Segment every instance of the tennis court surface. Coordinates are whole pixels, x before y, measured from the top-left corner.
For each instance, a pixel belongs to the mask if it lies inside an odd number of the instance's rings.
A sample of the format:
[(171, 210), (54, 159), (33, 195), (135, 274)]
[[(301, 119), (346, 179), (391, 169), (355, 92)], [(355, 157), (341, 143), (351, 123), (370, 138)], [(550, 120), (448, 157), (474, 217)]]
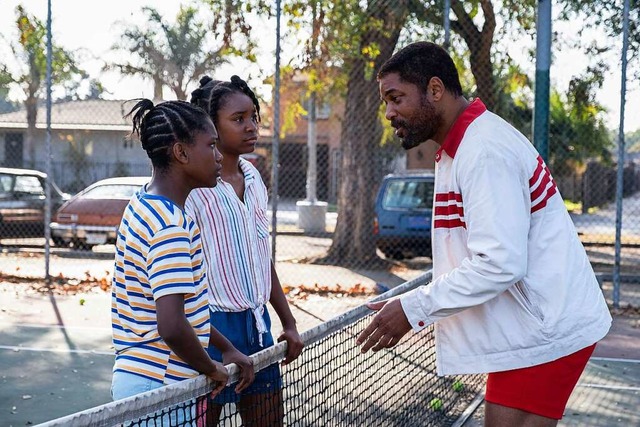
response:
[[(362, 356), (354, 345), (355, 337), (368, 321), (368, 310), (356, 308), (328, 322), (326, 314), (343, 312), (348, 306), (357, 307), (365, 298), (320, 299), (311, 297), (293, 307), (301, 325), (319, 325), (306, 331), (304, 338), (310, 343), (301, 358), (283, 371), (284, 425), (309, 426), (313, 425), (448, 426), (482, 426), (481, 392), (484, 384), (482, 376), (436, 377), (432, 337), (429, 332), (409, 337), (392, 350)], [(25, 419), (38, 423), (107, 401), (112, 358), (109, 354), (108, 329), (87, 326), (71, 331), (58, 329), (44, 333), (39, 328), (23, 327), (13, 330), (24, 341), (43, 345), (56, 335), (77, 352), (71, 353), (2, 350), (4, 360), (12, 359), (3, 382), (4, 395), (32, 395), (28, 400), (17, 401), (17, 415), (4, 408), (1, 425), (25, 425)], [(596, 352), (572, 397), (560, 426), (581, 426), (640, 425), (640, 362), (632, 360), (640, 341), (637, 315), (618, 325)], [(175, 421), (183, 421), (183, 425), (212, 425), (211, 404), (206, 398), (209, 385), (202, 378), (157, 391), (154, 397), (139, 397), (84, 411), (83, 415), (67, 416), (44, 425), (119, 425), (135, 418), (132, 425), (176, 425)], [(225, 405), (220, 418), (220, 425), (242, 425), (236, 405)], [(257, 365), (263, 366), (279, 358), (277, 346), (261, 355)], [(37, 391), (7, 389), (11, 384), (43, 384)], [(54, 407), (56, 415), (42, 418), (41, 412)], [(179, 410), (169, 411), (171, 399), (179, 404)], [(65, 315), (68, 307), (59, 305), (60, 315)], [(412, 286), (418, 285), (423, 279), (414, 279)], [(26, 412), (32, 412), (28, 418), (19, 418)], [(15, 372), (21, 366), (27, 366), (20, 372)], [(48, 374), (49, 382), (41, 383)], [(40, 313), (44, 321), (48, 314)], [(86, 306), (94, 302), (87, 299)]]

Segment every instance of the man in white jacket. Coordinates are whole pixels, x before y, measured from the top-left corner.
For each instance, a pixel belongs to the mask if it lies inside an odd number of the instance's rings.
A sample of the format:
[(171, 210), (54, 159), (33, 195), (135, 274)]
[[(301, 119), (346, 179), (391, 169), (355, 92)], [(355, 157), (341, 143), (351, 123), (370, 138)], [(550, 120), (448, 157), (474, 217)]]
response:
[(370, 304), (370, 308), (379, 311), (357, 340), (363, 352), (393, 347), (409, 330), (420, 331), (434, 322), (438, 373), (442, 375), (473, 373), (488, 373), (486, 396), (485, 426), (554, 426), (561, 418), (568, 399), (598, 341), (604, 337), (610, 328), (611, 317), (586, 254), (547, 166), (530, 142), (512, 126), (486, 108), (479, 98), (471, 102), (464, 98), (455, 65), (445, 50), (433, 43), (419, 42), (405, 47), (384, 63), (378, 74), (381, 98), (386, 103), (386, 115), (406, 150), (430, 139), (441, 145), (436, 155), (436, 174), (432, 229), (433, 261), (433, 282), (395, 300)]

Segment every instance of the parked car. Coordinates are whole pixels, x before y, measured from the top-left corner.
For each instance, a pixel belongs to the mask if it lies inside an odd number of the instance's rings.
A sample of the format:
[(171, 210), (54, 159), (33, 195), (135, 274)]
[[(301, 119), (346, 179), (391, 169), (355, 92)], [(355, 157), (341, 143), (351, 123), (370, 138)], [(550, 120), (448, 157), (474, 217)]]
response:
[(52, 237), (57, 244), (71, 246), (80, 249), (89, 249), (98, 244), (115, 243), (118, 227), (120, 223), (125, 209), (130, 199), (142, 186), (150, 181), (151, 177), (118, 177), (101, 180), (91, 185), (74, 196), (59, 208), (51, 225), (51, 231)]
[(376, 240), (376, 245), (386, 257), (395, 259), (410, 258), (417, 256), (431, 256), (431, 226), (434, 191), (434, 172), (414, 171), (408, 171), (407, 173), (397, 174), (391, 174), (384, 177), (377, 196), (375, 206), (374, 232)]
[[(30, 237), (44, 237), (45, 211), (46, 193), (45, 193), (47, 174), (36, 170), (8, 168), (0, 168), (0, 237), (11, 237), (15, 238)], [(51, 209), (52, 213), (72, 196), (61, 191), (55, 183), (51, 182)]]

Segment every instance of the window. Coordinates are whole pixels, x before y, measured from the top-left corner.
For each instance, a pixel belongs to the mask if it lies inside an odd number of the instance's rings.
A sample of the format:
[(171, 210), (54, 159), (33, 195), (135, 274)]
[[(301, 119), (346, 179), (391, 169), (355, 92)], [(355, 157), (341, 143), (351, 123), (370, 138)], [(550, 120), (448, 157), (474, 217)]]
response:
[(14, 189), (15, 193), (24, 193), (34, 195), (44, 195), (44, 189), (42, 184), (39, 178), (35, 176), (28, 176), (16, 176), (16, 179)]
[(383, 201), (383, 208), (400, 209), (432, 209), (434, 185), (433, 182), (421, 180), (393, 180), (388, 184)]
[(0, 176), (0, 193), (5, 194), (11, 192), (13, 185), (14, 177), (10, 175), (7, 175), (3, 174), (1, 175)]
[(108, 185), (101, 185), (93, 188), (84, 193), (83, 197), (94, 199), (130, 199), (141, 186), (136, 185), (116, 184), (112, 184)]
[[(316, 119), (321, 120), (325, 120), (329, 118), (331, 109), (329, 103), (325, 102), (320, 103), (316, 102)], [(309, 98), (302, 98), (301, 103), (304, 109), (308, 112), (309, 110)], [(302, 117), (308, 118), (307, 113)]]

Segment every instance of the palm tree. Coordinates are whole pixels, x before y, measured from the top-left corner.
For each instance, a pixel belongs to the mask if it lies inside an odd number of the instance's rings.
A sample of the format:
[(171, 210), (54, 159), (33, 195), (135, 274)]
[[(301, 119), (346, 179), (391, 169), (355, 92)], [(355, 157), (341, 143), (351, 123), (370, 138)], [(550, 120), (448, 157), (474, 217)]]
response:
[(144, 7), (143, 11), (148, 17), (148, 28), (141, 28), (134, 26), (126, 28), (122, 35), (121, 44), (114, 46), (114, 50), (127, 51), (135, 55), (131, 62), (107, 64), (106, 69), (116, 69), (125, 75), (145, 76), (154, 82), (154, 99), (161, 99), (163, 86), (169, 87), (178, 99), (186, 99), (188, 85), (196, 80), (202, 75), (210, 72), (227, 61), (223, 57), (228, 47), (224, 41), (218, 49), (211, 49), (209, 38), (211, 31), (202, 21), (198, 20), (196, 8), (190, 7), (181, 7), (173, 24), (165, 22), (157, 10), (151, 7)]
[[(34, 139), (37, 116), (38, 100), (42, 93), (43, 85), (46, 75), (46, 26), (34, 16), (28, 14), (20, 4), (16, 9), (16, 22), (19, 38), (17, 43), (11, 43), (10, 47), (14, 56), (21, 62), (22, 68), (18, 73), (11, 73), (6, 66), (0, 67), (0, 81), (4, 83), (16, 83), (26, 94), (25, 105), (27, 116), (27, 130), (25, 138), (25, 149), (27, 166), (33, 167), (35, 160), (35, 148)], [(56, 85), (75, 81), (73, 87), (77, 88), (79, 80), (87, 79), (87, 74), (77, 66), (72, 52), (68, 51), (57, 45), (52, 46), (52, 83)]]

